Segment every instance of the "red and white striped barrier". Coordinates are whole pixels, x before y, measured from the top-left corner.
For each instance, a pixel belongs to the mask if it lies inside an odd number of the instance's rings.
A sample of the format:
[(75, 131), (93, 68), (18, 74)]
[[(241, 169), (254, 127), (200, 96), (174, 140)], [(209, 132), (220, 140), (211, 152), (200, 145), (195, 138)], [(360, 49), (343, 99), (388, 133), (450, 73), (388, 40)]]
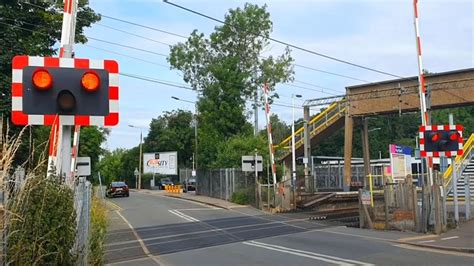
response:
[[(463, 127), (462, 125), (433, 125), (429, 126), (421, 126), (419, 131), (420, 149), (420, 157), (451, 157), (457, 155), (463, 155), (463, 139), (462, 135)], [(425, 137), (425, 132), (428, 131), (443, 131), (441, 130), (447, 131), (451, 131), (455, 130), (459, 133), (458, 143), (458, 147), (457, 151), (425, 151), (425, 144), (426, 142)]]
[(268, 86), (266, 83), (263, 87), (263, 93), (265, 105), (265, 114), (267, 126), (268, 143), (269, 147), (270, 159), (272, 167), (271, 166), (272, 171), (273, 183), (275, 184), (277, 183), (276, 176), (276, 165), (274, 155), (274, 150), (272, 136), (272, 127), (270, 119), (270, 106), (268, 100), (268, 92), (269, 94)]

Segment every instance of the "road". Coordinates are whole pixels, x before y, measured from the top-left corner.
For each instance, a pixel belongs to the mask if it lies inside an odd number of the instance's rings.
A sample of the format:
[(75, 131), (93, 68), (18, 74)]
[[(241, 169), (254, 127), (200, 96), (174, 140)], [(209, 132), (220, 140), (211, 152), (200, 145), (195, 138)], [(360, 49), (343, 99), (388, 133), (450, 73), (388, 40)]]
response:
[(307, 265), (472, 265), (474, 255), (426, 249), (407, 246), (393, 242), (399, 238), (414, 236), (408, 233), (392, 232), (383, 232), (344, 227), (322, 222), (308, 220), (301, 214), (270, 215), (248, 207), (235, 208), (228, 210), (159, 195), (152, 195), (141, 193), (132, 193), (129, 198), (117, 198), (109, 200), (116, 209), (110, 212), (110, 226), (106, 242), (106, 259), (109, 264), (122, 265)]

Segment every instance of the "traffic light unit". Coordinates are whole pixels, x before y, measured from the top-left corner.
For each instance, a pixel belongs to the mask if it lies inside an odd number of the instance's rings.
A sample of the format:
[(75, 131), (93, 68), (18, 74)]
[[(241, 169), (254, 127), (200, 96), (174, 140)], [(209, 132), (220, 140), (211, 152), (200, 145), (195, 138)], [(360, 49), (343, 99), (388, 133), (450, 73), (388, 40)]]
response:
[(463, 154), (463, 140), (462, 135), (463, 127), (460, 125), (435, 125), (431, 126), (421, 126), (419, 131), (420, 145), (420, 153), (421, 157), (449, 157)]
[(66, 58), (22, 56), (14, 56), (12, 64), (12, 122), (17, 125), (52, 125), (55, 119), (59, 119), (59, 124), (63, 125), (98, 126), (113, 126), (117, 124), (119, 119), (118, 102), (119, 98), (118, 75), (118, 65), (116, 61), (110, 60), (97, 60)]

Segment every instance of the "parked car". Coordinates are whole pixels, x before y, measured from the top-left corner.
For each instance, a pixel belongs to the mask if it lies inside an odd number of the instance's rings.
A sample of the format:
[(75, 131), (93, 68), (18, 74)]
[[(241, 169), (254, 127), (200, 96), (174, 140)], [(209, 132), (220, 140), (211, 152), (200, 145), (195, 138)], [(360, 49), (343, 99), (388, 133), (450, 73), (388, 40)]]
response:
[(196, 189), (196, 179), (194, 178), (189, 178), (183, 182), (183, 192), (191, 191), (195, 191)]
[(158, 185), (159, 189), (160, 189), (164, 190), (166, 185), (174, 185), (170, 178), (161, 178), (159, 183)]
[(107, 198), (108, 197), (122, 196), (129, 197), (129, 190), (128, 185), (124, 182), (120, 182), (112, 182), (108, 188), (106, 194)]

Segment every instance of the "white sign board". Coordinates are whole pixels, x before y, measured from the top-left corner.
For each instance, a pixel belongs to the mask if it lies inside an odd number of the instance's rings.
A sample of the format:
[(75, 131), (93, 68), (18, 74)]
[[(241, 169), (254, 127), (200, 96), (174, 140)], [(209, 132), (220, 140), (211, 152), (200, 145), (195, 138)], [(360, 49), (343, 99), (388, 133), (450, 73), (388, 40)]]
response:
[[(255, 167), (254, 169), (255, 163), (255, 156), (242, 156), (242, 171), (247, 172), (255, 172)], [(258, 172), (262, 172), (263, 170), (263, 160), (262, 156), (257, 156), (257, 170)]]
[(411, 164), (412, 160), (412, 156), (413, 150), (409, 147), (390, 144), (389, 147), (390, 154), (391, 170), (392, 179), (395, 181), (405, 180), (407, 175), (412, 173)]
[(177, 152), (158, 152), (154, 153), (147, 153), (143, 154), (144, 174), (145, 173), (152, 173), (166, 175), (177, 175), (178, 171)]
[(91, 161), (90, 157), (77, 157), (76, 167), (77, 171), (77, 176), (90, 176), (91, 174)]
[(363, 205), (371, 205), (371, 196), (370, 191), (363, 190), (365, 191), (362, 191), (361, 197), (361, 201)]

